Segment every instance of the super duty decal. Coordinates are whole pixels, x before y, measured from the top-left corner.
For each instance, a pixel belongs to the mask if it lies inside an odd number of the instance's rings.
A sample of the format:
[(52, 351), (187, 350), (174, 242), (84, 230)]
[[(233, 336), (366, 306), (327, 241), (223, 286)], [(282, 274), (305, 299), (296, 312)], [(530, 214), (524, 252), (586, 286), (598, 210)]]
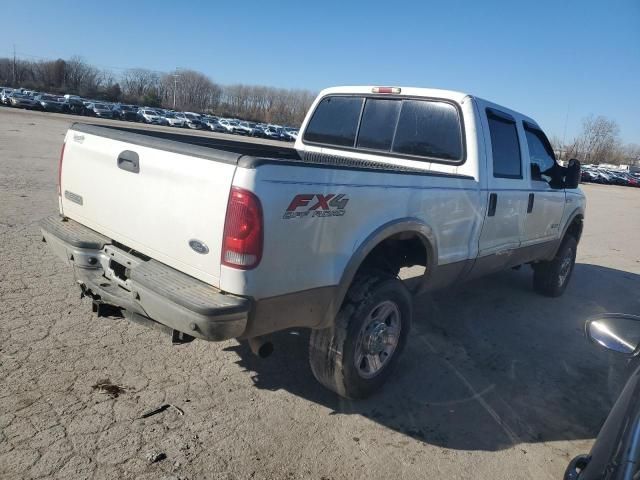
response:
[(291, 201), (283, 216), (283, 219), (299, 218), (304, 217), (330, 217), (343, 216), (346, 211), (346, 206), (349, 200), (345, 194), (298, 194)]

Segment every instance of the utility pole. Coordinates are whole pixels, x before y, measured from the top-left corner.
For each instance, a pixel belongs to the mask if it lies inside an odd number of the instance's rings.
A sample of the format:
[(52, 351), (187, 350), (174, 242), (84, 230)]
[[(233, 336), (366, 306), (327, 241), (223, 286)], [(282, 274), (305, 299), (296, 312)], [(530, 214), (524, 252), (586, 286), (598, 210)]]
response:
[(15, 44), (13, 44), (13, 86), (16, 86), (16, 53)]
[(178, 68), (176, 68), (176, 70), (174, 74), (172, 75), (174, 79), (174, 83), (173, 102), (173, 108), (175, 111), (176, 107), (176, 99), (177, 83), (178, 77), (181, 75), (178, 75)]

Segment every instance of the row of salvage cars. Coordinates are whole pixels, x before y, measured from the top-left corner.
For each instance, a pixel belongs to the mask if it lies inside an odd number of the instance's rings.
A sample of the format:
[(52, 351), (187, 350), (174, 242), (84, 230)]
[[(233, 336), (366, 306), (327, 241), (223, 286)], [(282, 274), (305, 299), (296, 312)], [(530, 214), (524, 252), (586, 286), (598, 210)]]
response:
[(596, 165), (581, 165), (581, 181), (583, 182), (623, 186), (640, 187), (640, 172), (630, 172), (630, 171), (608, 168)]
[(216, 132), (241, 135), (292, 142), (296, 140), (298, 133), (297, 129), (279, 125), (260, 123), (191, 112), (182, 112), (153, 107), (146, 107), (101, 101), (84, 99), (78, 96), (69, 94), (61, 96), (22, 89), (14, 89), (6, 87), (0, 87), (0, 104), (12, 107), (37, 110), (81, 115), (175, 127), (210, 130)]

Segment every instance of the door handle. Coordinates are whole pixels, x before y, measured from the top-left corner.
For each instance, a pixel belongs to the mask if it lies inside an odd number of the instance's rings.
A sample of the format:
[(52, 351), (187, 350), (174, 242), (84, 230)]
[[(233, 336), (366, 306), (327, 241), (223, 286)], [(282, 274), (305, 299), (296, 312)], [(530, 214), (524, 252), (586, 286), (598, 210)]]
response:
[(490, 217), (495, 215), (497, 204), (497, 194), (495, 193), (491, 193), (489, 197), (489, 203), (487, 216)]
[(528, 199), (527, 213), (531, 213), (533, 209), (534, 203), (534, 193), (530, 193)]
[(137, 153), (132, 151), (127, 150), (120, 153), (117, 159), (117, 164), (118, 168), (134, 173), (138, 174), (140, 170), (139, 161), (139, 157)]

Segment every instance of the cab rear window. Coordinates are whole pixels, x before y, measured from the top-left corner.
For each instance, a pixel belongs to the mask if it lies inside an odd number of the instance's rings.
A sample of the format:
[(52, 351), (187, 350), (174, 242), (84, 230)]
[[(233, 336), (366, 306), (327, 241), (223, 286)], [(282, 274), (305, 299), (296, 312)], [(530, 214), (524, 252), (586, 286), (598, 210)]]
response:
[(324, 98), (317, 106), (305, 132), (304, 142), (344, 148), (371, 153), (382, 152), (395, 156), (446, 162), (461, 163), (463, 159), (463, 145), (461, 120), (457, 108), (450, 103), (443, 101), (431, 100), (346, 96), (330, 96)]
[(406, 100), (403, 104), (398, 123), (392, 151), (397, 153), (418, 156), (437, 158), (454, 161), (462, 160), (462, 138), (459, 118), (457, 109), (453, 105), (443, 102)]
[(316, 143), (339, 146), (353, 146), (355, 142), (355, 138), (359, 119), (362, 107), (363, 98), (353, 97), (334, 96), (324, 98), (317, 107), (305, 133), (305, 140)]

